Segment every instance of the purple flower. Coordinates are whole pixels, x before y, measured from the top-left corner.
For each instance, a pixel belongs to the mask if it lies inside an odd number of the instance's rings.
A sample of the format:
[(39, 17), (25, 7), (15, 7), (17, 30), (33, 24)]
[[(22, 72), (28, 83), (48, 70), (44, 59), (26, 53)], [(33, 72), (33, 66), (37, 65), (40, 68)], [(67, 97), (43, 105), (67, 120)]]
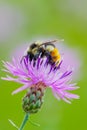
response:
[(59, 65), (56, 68), (56, 65), (49, 64), (47, 58), (41, 58), (39, 57), (36, 61), (34, 60), (30, 61), (28, 57), (26, 55), (22, 61), (22, 63), (18, 62), (14, 59), (13, 58), (13, 63), (5, 62), (3, 62), (5, 67), (4, 71), (9, 73), (13, 75), (13, 77), (9, 76), (8, 74), (6, 78), (4, 78), (2, 77), (3, 80), (14, 81), (23, 84), (23, 86), (12, 92), (14, 93), (11, 94), (15, 94), (19, 92), (29, 88), (33, 85), (34, 86), (38, 84), (43, 84), (43, 87), (48, 88), (46, 87), (50, 87), (52, 90), (54, 95), (57, 99), (61, 99), (69, 103), (71, 99), (78, 99), (79, 97), (79, 96), (75, 94), (71, 94), (69, 91), (78, 89), (79, 87), (76, 86), (76, 83), (72, 84), (72, 82), (70, 85), (72, 73), (72, 70), (67, 69), (65, 72), (61, 72), (61, 65), (63, 61), (61, 61)]

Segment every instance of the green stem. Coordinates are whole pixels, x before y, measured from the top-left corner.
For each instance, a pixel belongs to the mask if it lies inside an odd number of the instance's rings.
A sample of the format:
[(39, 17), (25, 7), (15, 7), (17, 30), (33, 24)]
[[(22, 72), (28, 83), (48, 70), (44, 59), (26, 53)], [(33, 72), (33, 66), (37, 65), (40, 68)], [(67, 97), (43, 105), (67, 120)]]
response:
[(23, 129), (25, 125), (28, 120), (29, 116), (29, 114), (28, 112), (25, 116), (23, 121), (19, 129), (19, 130), (23, 130)]

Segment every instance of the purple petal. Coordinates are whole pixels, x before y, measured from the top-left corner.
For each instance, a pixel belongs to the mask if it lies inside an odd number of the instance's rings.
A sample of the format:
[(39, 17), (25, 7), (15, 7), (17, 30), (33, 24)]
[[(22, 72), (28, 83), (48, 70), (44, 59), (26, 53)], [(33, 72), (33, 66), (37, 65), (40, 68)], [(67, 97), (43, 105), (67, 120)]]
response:
[(12, 95), (24, 90), (28, 88), (33, 84), (31, 82), (30, 84), (26, 84), (23, 86), (19, 88), (12, 92)]

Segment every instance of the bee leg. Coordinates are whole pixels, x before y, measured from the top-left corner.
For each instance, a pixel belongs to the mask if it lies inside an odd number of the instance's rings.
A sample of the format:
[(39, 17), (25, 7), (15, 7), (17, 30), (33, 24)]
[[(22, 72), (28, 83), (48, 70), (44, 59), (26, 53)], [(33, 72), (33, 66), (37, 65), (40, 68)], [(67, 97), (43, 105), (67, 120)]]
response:
[(35, 54), (33, 59), (36, 60), (37, 60), (40, 54), (38, 53), (36, 54)]
[(38, 50), (38, 58), (40, 56), (42, 59), (44, 56), (44, 50), (41, 46)]
[(44, 55), (47, 59), (47, 63), (52, 64), (52, 57), (49, 51), (45, 51), (44, 54)]
[(30, 52), (28, 52), (27, 56), (28, 56), (30, 63), (34, 57), (34, 56), (35, 55)]

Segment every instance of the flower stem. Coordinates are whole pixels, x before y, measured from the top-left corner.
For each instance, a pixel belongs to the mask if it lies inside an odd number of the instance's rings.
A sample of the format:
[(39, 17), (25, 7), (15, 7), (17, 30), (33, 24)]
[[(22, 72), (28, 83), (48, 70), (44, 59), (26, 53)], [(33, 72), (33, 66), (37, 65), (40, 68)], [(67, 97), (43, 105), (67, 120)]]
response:
[(19, 129), (19, 130), (23, 130), (23, 129), (25, 125), (28, 120), (29, 116), (29, 113), (27, 113), (27, 115), (26, 113), (23, 121)]

